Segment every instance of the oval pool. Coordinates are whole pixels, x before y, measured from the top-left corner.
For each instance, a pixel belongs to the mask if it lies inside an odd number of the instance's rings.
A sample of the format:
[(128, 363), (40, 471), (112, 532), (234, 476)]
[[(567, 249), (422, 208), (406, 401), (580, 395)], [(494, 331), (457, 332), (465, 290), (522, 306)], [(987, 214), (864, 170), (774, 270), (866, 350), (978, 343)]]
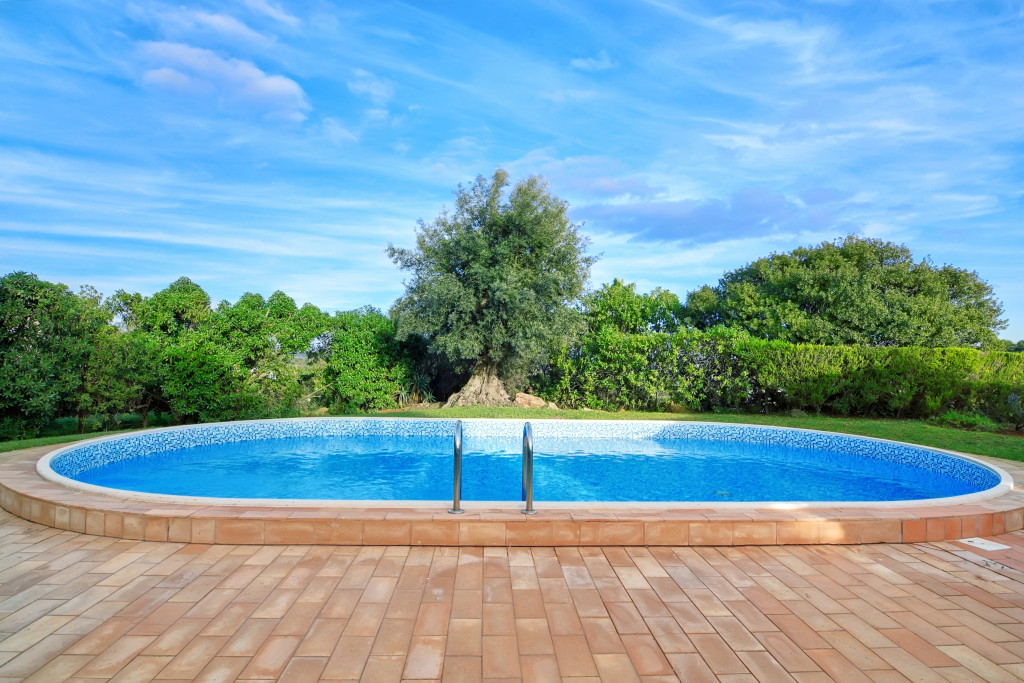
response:
[[(685, 503), (703, 505), (813, 503), (935, 502), (940, 499), (996, 495), (1013, 487), (1009, 475), (978, 461), (935, 449), (875, 439), (787, 428), (692, 422), (534, 420), (535, 470), (534, 498), (538, 503), (579, 502)], [(262, 501), (451, 501), (452, 489), (452, 438), (456, 420), (384, 418), (307, 418), (193, 425), (97, 439), (55, 451), (39, 461), (37, 468), (42, 477), (70, 486), (112, 494), (178, 500), (210, 497), (227, 502)], [(464, 449), (462, 499), (468, 501), (521, 501), (522, 420), (463, 419)]]

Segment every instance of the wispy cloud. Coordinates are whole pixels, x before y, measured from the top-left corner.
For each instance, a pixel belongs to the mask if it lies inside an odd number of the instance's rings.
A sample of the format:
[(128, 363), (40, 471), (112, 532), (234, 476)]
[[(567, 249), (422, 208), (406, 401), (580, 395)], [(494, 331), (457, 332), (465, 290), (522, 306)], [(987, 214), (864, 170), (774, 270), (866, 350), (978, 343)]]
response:
[(605, 50), (601, 50), (596, 56), (584, 58), (575, 58), (570, 61), (571, 66), (579, 71), (594, 72), (605, 71), (613, 68), (618, 65), (610, 58)]
[(348, 89), (354, 94), (367, 97), (371, 102), (379, 107), (383, 107), (394, 97), (394, 85), (361, 68), (353, 69), (353, 78), (347, 82)]
[(257, 108), (268, 114), (298, 121), (304, 120), (310, 105), (302, 88), (293, 80), (281, 75), (267, 74), (251, 62), (236, 58), (225, 58), (210, 50), (178, 43), (160, 42), (143, 42), (140, 47), (141, 56), (156, 67), (144, 71), (141, 78), (144, 84), (198, 97), (215, 98), (223, 104)]
[(250, 8), (291, 28), (296, 28), (301, 24), (301, 20), (283, 9), (279, 5), (272, 3), (267, 0), (244, 0), (245, 4)]
[(388, 305), (401, 291), (401, 277), (382, 254), (383, 242), (412, 243), (415, 218), (434, 218), (457, 184), (504, 166), (517, 178), (542, 173), (605, 257), (593, 270), (596, 284), (616, 276), (684, 293), (766, 253), (835, 238), (853, 230), (906, 243), (916, 255), (979, 271), (1006, 303), (1014, 338), (1024, 337), (1024, 283), (1021, 279), (1024, 169), (1024, 72), (1018, 7), (995, 3), (800, 4), (664, 0), (596, 5), (578, 0), (523, 4), (512, 18), (502, 7), (392, 2), (299, 3), (283, 0), (191, 3), (133, 0), (118, 14), (81, 0), (57, 0), (57, 5), (8, 1), (0, 15), (0, 245), (0, 265), (98, 283), (187, 274), (213, 278), (214, 298), (277, 287), (324, 306)]
[(793, 199), (760, 187), (751, 186), (739, 189), (730, 199), (667, 201), (649, 200), (582, 206), (574, 212), (597, 229), (630, 235), (641, 241), (699, 243), (755, 238), (780, 232), (798, 234), (803, 232), (829, 230), (856, 231), (859, 226), (838, 224), (833, 211), (820, 207), (808, 208)]
[(252, 28), (241, 19), (229, 13), (155, 3), (133, 4), (126, 7), (126, 14), (136, 21), (148, 25), (164, 39), (174, 42), (198, 43), (214, 47), (231, 46), (240, 48), (265, 50), (278, 44), (274, 33), (262, 33)]

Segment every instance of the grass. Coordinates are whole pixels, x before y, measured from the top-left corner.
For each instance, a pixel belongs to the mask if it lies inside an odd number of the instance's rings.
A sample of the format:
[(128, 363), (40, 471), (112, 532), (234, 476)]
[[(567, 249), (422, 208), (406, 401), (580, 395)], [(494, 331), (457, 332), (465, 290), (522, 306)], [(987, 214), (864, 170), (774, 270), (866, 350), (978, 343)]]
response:
[(780, 415), (697, 413), (674, 414), (666, 413), (630, 412), (611, 413), (596, 411), (563, 410), (557, 411), (541, 408), (468, 407), (464, 408), (386, 413), (387, 417), (419, 417), (456, 419), (464, 418), (547, 419), (602, 419), (696, 421), (751, 424), (809, 429), (888, 439), (972, 454), (1024, 461), (1024, 438), (1010, 434), (972, 431), (933, 425), (917, 420), (878, 419), (822, 416), (793, 417)]
[(0, 453), (43, 446), (55, 445), (77, 441), (85, 439), (124, 433), (130, 431), (139, 431), (137, 430), (118, 430), (120, 431), (97, 432), (82, 434), (76, 434), (52, 436), (10, 441), (0, 441)]
[[(371, 414), (383, 417), (458, 419), (462, 418), (557, 419), (702, 421), (752, 424), (810, 429), (887, 439), (946, 449), (964, 453), (988, 456), (1024, 462), (1024, 438), (1010, 434), (972, 431), (933, 425), (917, 420), (850, 418), (820, 416), (794, 417), (779, 415), (698, 413), (672, 414), (668, 413), (630, 412), (613, 413), (597, 411), (566, 410), (554, 411), (543, 408), (495, 407), (475, 407), (381, 413)], [(0, 442), (0, 453), (15, 450), (73, 442), (83, 439), (122, 433), (136, 429), (79, 435), (75, 434)]]

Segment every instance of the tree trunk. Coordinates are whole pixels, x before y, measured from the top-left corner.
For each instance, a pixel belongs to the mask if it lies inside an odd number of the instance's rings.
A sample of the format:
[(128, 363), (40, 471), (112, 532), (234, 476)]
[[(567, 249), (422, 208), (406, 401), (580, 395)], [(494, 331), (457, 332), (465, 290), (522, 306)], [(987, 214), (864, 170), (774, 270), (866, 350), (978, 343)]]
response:
[(495, 366), (478, 363), (471, 376), (464, 387), (449, 398), (444, 407), (482, 405), (504, 406), (512, 405), (512, 400), (498, 376)]

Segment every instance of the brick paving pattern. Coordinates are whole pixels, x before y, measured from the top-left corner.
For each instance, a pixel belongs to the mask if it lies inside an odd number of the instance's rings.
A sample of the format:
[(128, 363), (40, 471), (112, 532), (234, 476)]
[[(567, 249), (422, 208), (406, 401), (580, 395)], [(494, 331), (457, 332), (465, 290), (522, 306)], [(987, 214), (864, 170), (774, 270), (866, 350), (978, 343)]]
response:
[(389, 546), (215, 545), (141, 541), (94, 536), (38, 525), (0, 511), (0, 680), (59, 681), (172, 681), (179, 680), (550, 681), (1008, 681), (1024, 679), (1024, 531), (997, 537), (1012, 549), (987, 553), (953, 542), (892, 545), (807, 546), (478, 548)]

